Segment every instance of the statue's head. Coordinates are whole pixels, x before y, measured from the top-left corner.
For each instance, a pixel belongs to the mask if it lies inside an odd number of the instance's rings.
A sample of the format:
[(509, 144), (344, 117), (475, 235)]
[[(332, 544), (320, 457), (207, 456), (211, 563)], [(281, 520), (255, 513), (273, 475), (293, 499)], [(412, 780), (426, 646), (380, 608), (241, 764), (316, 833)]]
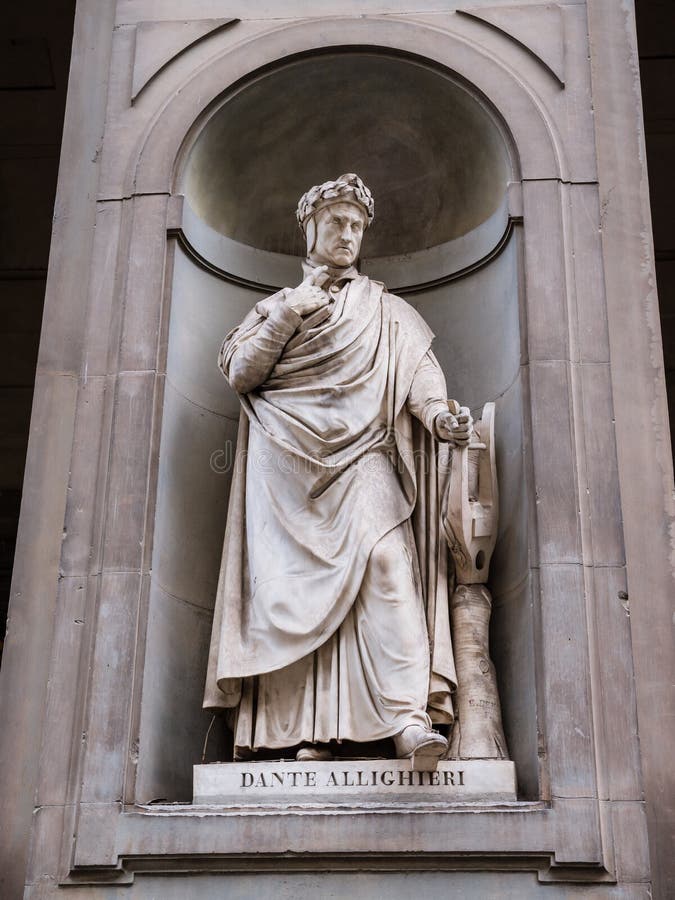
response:
[(371, 192), (357, 175), (349, 173), (340, 176), (335, 180), (313, 187), (303, 195), (298, 204), (297, 218), (307, 242), (307, 256), (314, 262), (340, 268), (351, 266), (358, 257), (364, 231), (372, 222), (374, 215), (374, 202)]

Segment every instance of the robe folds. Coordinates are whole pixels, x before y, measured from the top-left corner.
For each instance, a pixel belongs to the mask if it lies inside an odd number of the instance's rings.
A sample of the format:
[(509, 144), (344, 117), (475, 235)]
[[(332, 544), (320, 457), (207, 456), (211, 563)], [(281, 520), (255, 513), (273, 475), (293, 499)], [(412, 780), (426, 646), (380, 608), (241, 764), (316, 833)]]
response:
[[(373, 550), (390, 532), (404, 537), (413, 553), (426, 632), (423, 653), (427, 654), (426, 706), (432, 722), (453, 721), (451, 693), (456, 685), (448, 610), (448, 554), (440, 524), (440, 506), (449, 465), (449, 449), (435, 441), (410, 410), (408, 400), (416, 370), (429, 359), (433, 333), (412, 307), (367, 277), (357, 275), (334, 295), (329, 310), (306, 318), (294, 331), (262, 384), (240, 397), (242, 409), (212, 633), (204, 706), (211, 709), (239, 707), (255, 715), (250, 685), (281, 670), (291, 673), (309, 659), (316, 679), (318, 662), (356, 615), (355, 609)], [(220, 356), (225, 375), (243, 346), (256, 335), (284, 297), (276, 295), (261, 302), (226, 339)], [(341, 734), (315, 735), (314, 739), (340, 738)]]

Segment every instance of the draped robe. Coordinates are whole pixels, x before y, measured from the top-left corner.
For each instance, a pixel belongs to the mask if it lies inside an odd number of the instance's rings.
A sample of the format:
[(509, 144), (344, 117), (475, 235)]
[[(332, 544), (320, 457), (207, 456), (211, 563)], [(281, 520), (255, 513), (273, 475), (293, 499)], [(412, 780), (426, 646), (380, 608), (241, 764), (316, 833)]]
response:
[[(433, 334), (421, 318), (406, 302), (386, 292), (380, 284), (355, 273), (334, 297), (329, 308), (294, 324), (282, 352), (261, 385), (240, 395), (242, 411), (213, 627), (204, 705), (209, 708), (241, 708), (248, 720), (238, 734), (255, 731), (255, 677), (282, 686), (301, 661), (315, 681), (322, 676), (320, 662), (348, 619), (363, 585), (372, 551), (384, 537), (402, 525), (419, 580), (420, 608), (426, 624), (425, 646), (419, 648), (427, 661), (426, 704), (432, 722), (452, 722), (451, 692), (455, 684), (448, 611), (448, 555), (440, 530), (440, 499), (448, 467), (448, 449), (436, 442), (410, 411), (409, 395), (417, 371), (426, 364), (440, 370), (430, 351)], [(290, 317), (282, 293), (262, 301), (224, 341), (220, 364), (228, 377), (243, 348), (270, 322)], [(355, 727), (355, 733), (321, 733), (320, 739), (343, 738), (363, 740), (386, 736)], [(318, 739), (310, 724), (302, 740)], [(280, 735), (262, 746), (284, 746)], [(434, 396), (429, 405), (437, 410), (444, 397)], [(367, 678), (354, 670), (340, 677)], [(373, 693), (367, 684), (361, 694)]]

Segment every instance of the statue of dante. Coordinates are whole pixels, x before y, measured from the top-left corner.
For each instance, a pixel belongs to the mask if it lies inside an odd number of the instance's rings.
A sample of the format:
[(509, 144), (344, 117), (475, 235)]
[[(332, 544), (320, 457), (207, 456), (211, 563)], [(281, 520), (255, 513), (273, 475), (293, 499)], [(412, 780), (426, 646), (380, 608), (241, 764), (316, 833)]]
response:
[(242, 410), (211, 644), (205, 706), (231, 708), (236, 759), (249, 758), (258, 748), (297, 748), (297, 760), (331, 759), (335, 741), (369, 742), (392, 736), (397, 756), (439, 758), (447, 752), (447, 741), (432, 725), (452, 722), (455, 679), (448, 610), (448, 554), (440, 523), (440, 503), (449, 447), (467, 445), (473, 428), (468, 409), (450, 413), (444, 376), (431, 350), (433, 334), (413, 307), (355, 269), (364, 232), (374, 218), (374, 199), (358, 175), (347, 174), (309, 190), (300, 200), (297, 217), (308, 244), (302, 284), (260, 301), (223, 343), (218, 365), (240, 398)]

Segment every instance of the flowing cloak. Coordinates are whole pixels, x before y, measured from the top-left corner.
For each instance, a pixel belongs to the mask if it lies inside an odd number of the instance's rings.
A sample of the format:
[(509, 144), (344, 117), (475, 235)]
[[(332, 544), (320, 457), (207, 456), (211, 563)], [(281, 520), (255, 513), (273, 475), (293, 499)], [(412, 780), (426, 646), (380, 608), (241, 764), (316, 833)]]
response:
[[(430, 349), (433, 334), (417, 312), (403, 300), (385, 292), (382, 284), (360, 275), (340, 291), (328, 317), (314, 326), (309, 316), (290, 339), (267, 379), (255, 391), (240, 396), (242, 409), (211, 640), (204, 706), (211, 709), (235, 707), (240, 701), (242, 678), (280, 670), (316, 650), (336, 632), (357, 596), (372, 549), (386, 533), (410, 518), (418, 555), (431, 656), (428, 710), (433, 722), (452, 722), (452, 692), (456, 685), (448, 610), (448, 552), (440, 528), (440, 505), (450, 457), (447, 445), (438, 445), (405, 405), (416, 369)], [(254, 335), (279, 301), (277, 295), (262, 301), (225, 340), (220, 362), (225, 373), (237, 350)]]

